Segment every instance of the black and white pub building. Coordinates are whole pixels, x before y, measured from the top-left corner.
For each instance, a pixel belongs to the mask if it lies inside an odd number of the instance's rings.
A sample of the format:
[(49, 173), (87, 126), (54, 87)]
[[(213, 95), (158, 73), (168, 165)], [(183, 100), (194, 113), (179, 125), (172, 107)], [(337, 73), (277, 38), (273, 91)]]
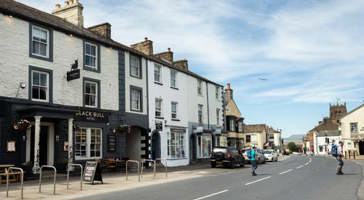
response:
[[(146, 95), (146, 83), (141, 83), (143, 87), (124, 86), (129, 81), (125, 77), (125, 64), (132, 65), (128, 60), (134, 53), (136, 58), (133, 64), (141, 64), (141, 54), (111, 40), (111, 25), (107, 23), (84, 29), (82, 11), (84, 6), (76, 0), (67, 0), (63, 6), (57, 4), (51, 15), (12, 0), (0, 0), (0, 7), (0, 156), (0, 164), (12, 164), (27, 169), (28, 173), (37, 173), (42, 165), (53, 165), (59, 168), (64, 168), (68, 163), (99, 159), (108, 156), (128, 157), (127, 146), (129, 141), (135, 144), (139, 142), (145, 144), (138, 144), (138, 158), (147, 158), (148, 150), (146, 138), (148, 134), (147, 100), (142, 103)], [(135, 110), (126, 115), (125, 107)], [(138, 132), (138, 136), (132, 135), (134, 130)], [(135, 154), (135, 148), (131, 153)]]

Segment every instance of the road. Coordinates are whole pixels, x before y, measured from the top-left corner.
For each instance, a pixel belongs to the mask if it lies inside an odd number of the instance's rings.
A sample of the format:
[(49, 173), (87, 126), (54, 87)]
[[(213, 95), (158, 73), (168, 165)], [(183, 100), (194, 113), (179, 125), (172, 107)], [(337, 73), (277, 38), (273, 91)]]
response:
[(348, 161), (345, 163), (344, 170), (345, 175), (339, 176), (335, 175), (336, 161), (332, 158), (295, 156), (291, 156), (289, 159), (275, 163), (268, 163), (264, 165), (260, 165), (257, 170), (258, 176), (252, 178), (248, 164), (245, 168), (233, 169), (224, 173), (212, 175), (171, 183), (123, 191), (107, 193), (101, 195), (84, 197), (84, 199), (91, 200), (107, 199), (112, 200), (139, 200), (143, 199), (154, 200), (222, 200), (235, 200), (246, 199), (251, 200), (255, 199), (264, 200), (319, 200), (353, 200), (358, 199), (357, 192), (362, 176), (361, 170), (360, 166)]

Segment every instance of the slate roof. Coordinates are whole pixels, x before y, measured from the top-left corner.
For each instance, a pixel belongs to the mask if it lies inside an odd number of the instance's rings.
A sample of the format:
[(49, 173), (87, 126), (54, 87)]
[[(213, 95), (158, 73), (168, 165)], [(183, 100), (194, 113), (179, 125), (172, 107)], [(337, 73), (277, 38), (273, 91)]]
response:
[(339, 126), (339, 123), (338, 123), (334, 120), (327, 119), (325, 120), (311, 130), (312, 131), (320, 132), (323, 131), (333, 131), (338, 130)]
[(222, 85), (218, 84), (190, 71), (182, 70), (156, 57), (147, 55), (143, 53), (132, 48), (115, 41), (98, 35), (85, 28), (77, 26), (61, 18), (56, 16), (31, 7), (13, 0), (0, 0), (0, 12), (6, 15), (10, 15), (24, 20), (34, 22), (54, 29), (67, 34), (70, 34), (93, 41), (102, 44), (106, 46), (131, 52), (138, 55), (146, 58), (150, 60), (184, 73), (213, 84), (223, 87)]
[(246, 133), (261, 133), (267, 130), (267, 126), (264, 124), (251, 124), (249, 125), (245, 125), (243, 128), (243, 132)]

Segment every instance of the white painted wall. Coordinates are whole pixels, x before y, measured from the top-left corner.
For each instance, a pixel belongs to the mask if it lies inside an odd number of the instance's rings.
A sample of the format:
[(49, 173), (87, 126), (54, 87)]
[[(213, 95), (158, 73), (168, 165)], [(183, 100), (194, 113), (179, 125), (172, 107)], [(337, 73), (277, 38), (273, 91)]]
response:
[(354, 111), (355, 112), (350, 113), (344, 117), (340, 120), (340, 127), (342, 138), (344, 142), (344, 150), (353, 150), (355, 149), (359, 151), (358, 146), (357, 144), (355, 148), (353, 141), (351, 140), (352, 136), (352, 134), (350, 128), (350, 123), (354, 123), (357, 122), (358, 124), (358, 133), (353, 133), (355, 134), (362, 135), (363, 139), (364, 137), (364, 106), (361, 106), (361, 107)]
[[(218, 98), (216, 98), (216, 94), (215, 93), (216, 89), (216, 85), (211, 83), (207, 83), (208, 90), (209, 94), (208, 95), (209, 111), (208, 115), (210, 116), (210, 125), (217, 127), (223, 127), (223, 104), (222, 99), (223, 101), (223, 96), (222, 94), (223, 88), (222, 86), (218, 86)], [(220, 109), (219, 122), (217, 122), (216, 109)]]
[(203, 124), (207, 124), (207, 101), (206, 82), (202, 80), (202, 95), (199, 95), (197, 90), (198, 82), (199, 79), (196, 78), (191, 76), (188, 76), (188, 107), (186, 107), (188, 111), (188, 121), (194, 123), (198, 123), (198, 106), (199, 104), (203, 105)]
[[(117, 51), (112, 49), (101, 46), (101, 73), (97, 73), (83, 70), (83, 43), (82, 39), (76, 37), (72, 37), (63, 33), (53, 30), (53, 62), (44, 61), (39, 59), (29, 57), (29, 23), (14, 17), (11, 18), (0, 14), (0, 38), (5, 39), (1, 44), (0, 53), (0, 74), (7, 74), (0, 79), (0, 96), (15, 98), (28, 99), (28, 91), (29, 83), (28, 79), (29, 65), (41, 68), (48, 69), (53, 71), (53, 103), (71, 106), (83, 106), (83, 97), (82, 90), (83, 86), (82, 78), (84, 77), (100, 80), (101, 84), (101, 109), (118, 110), (118, 55)], [(71, 68), (71, 64), (78, 58), (81, 74), (81, 78), (70, 81), (66, 81), (66, 74)], [(25, 82), (27, 86), (25, 89), (19, 89), (19, 82)]]
[[(329, 152), (331, 152), (331, 146), (334, 139), (335, 142), (333, 143), (337, 144), (341, 139), (341, 137), (339, 136), (318, 136), (316, 139), (316, 145), (315, 153), (318, 155), (328, 155)], [(329, 144), (326, 144), (326, 139), (324, 138), (328, 138), (329, 140)], [(320, 146), (322, 146), (322, 151), (320, 151)], [(325, 148), (326, 145), (326, 150)]]
[[(147, 113), (147, 100), (148, 96), (147, 91), (147, 80), (146, 82), (147, 77), (147, 73), (146, 68), (147, 70), (146, 63), (146, 59), (144, 58), (140, 59), (142, 60), (142, 77), (141, 79), (134, 77), (130, 76), (130, 54), (129, 52), (125, 52), (125, 111), (128, 112), (133, 113), (146, 115)], [(130, 110), (130, 85), (142, 88), (143, 92), (143, 100), (142, 98), (143, 104), (143, 112), (135, 112)], [(148, 68), (150, 68), (149, 65)]]
[[(168, 166), (180, 166), (189, 164), (189, 154), (188, 125), (188, 109), (185, 109), (188, 107), (187, 100), (189, 98), (188, 83), (189, 79), (187, 74), (181, 72), (177, 72), (176, 77), (176, 84), (178, 89), (174, 89), (170, 87), (170, 68), (162, 65), (162, 70), (161, 74), (162, 80), (162, 85), (154, 82), (154, 61), (148, 61), (148, 67), (149, 107), (149, 122), (151, 130), (155, 130), (155, 125), (156, 121), (161, 121), (163, 124), (163, 130), (160, 134), (161, 138), (161, 155), (162, 159), (168, 159), (167, 150), (167, 133), (170, 132), (170, 126), (184, 127), (186, 130), (185, 141), (185, 159), (172, 160), (168, 160)], [(162, 115), (164, 119), (155, 119), (155, 98), (162, 98)], [(178, 102), (177, 111), (177, 117), (179, 121), (173, 121), (171, 118), (171, 102)]]

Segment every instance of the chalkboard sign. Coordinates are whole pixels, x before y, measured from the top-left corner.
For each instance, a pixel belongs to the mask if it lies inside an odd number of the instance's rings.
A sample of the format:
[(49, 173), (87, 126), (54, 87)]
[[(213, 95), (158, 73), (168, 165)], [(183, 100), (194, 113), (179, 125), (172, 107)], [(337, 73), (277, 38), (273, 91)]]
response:
[(111, 134), (107, 136), (107, 151), (110, 152), (116, 152), (116, 136), (115, 134)]
[(94, 181), (101, 181), (99, 182), (103, 183), (102, 176), (101, 167), (99, 163), (95, 161), (87, 161), (86, 164), (84, 171), (83, 179), (87, 182), (92, 182), (90, 183), (94, 184)]

